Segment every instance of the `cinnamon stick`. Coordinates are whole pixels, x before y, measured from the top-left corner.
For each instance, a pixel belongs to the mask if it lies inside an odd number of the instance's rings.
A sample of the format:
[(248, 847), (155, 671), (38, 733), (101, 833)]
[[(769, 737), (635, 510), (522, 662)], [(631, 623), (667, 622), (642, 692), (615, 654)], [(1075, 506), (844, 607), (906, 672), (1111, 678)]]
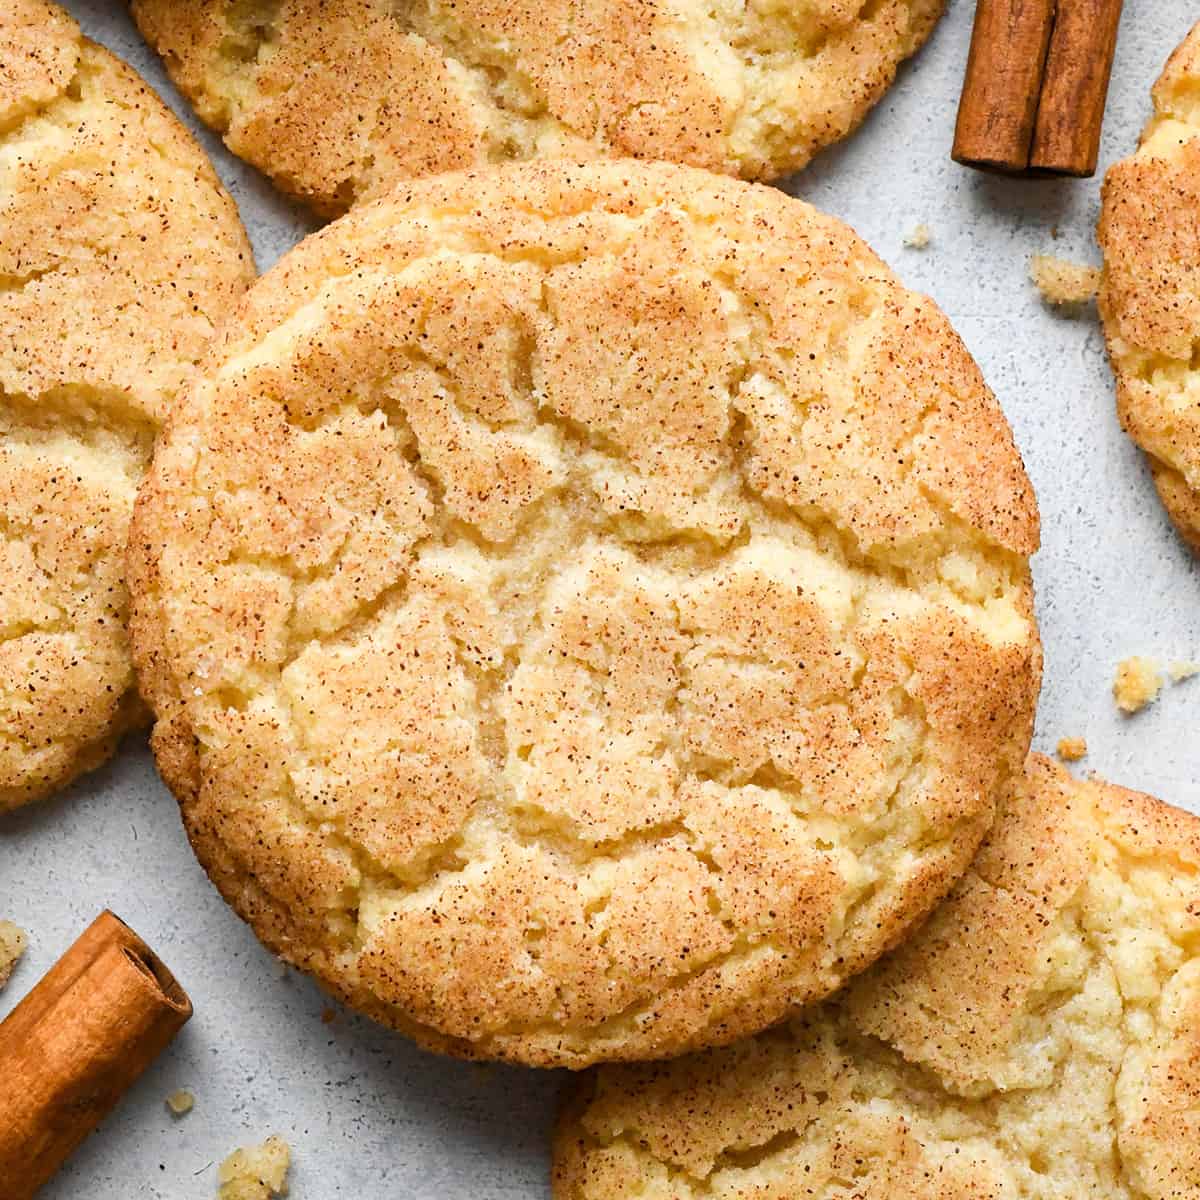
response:
[(1089, 177), (1096, 171), (1101, 131), (1123, 0), (1060, 0), (1046, 61), (1030, 158), (1030, 167), (1034, 172)]
[(1055, 19), (1055, 0), (978, 0), (951, 156), (956, 162), (997, 171), (1017, 173), (1027, 170), (1046, 56)]
[(982, 169), (1020, 175), (1094, 174), (1122, 0), (978, 0), (952, 155), (955, 161)]
[(108, 1113), (192, 1015), (192, 1006), (185, 992), (145, 942), (110, 912), (105, 910), (0, 1025), (0, 1196), (7, 1200), (29, 1200)]

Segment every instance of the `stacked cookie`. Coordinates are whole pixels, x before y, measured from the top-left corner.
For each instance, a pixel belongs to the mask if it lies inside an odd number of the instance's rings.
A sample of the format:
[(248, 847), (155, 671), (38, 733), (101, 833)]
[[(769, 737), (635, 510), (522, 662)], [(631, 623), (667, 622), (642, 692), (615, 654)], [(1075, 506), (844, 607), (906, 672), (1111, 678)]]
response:
[(936, 19), (937, 3), (726, 7), (461, 5), (134, 3), (136, 18), (202, 116), (288, 191), (339, 217), (247, 290), (250, 258), (234, 209), (200, 152), (144, 86), (47, 2), (23, 0), (0, 22), (4, 286), (0, 291), (0, 510), (4, 523), (0, 806), (40, 797), (101, 760), (142, 715), (132, 675), (154, 717), (153, 750), (199, 859), (226, 899), (271, 949), (357, 1008), (439, 1051), (546, 1067), (612, 1064), (582, 1078), (557, 1138), (559, 1200), (644, 1196), (1188, 1196), (1200, 1193), (1196, 961), (1200, 835), (1188, 815), (1027, 758), (1042, 665), (1029, 574), (1039, 515), (1008, 425), (969, 354), (933, 302), (907, 290), (849, 228), (780, 192), (735, 179), (779, 176), (855, 126)]

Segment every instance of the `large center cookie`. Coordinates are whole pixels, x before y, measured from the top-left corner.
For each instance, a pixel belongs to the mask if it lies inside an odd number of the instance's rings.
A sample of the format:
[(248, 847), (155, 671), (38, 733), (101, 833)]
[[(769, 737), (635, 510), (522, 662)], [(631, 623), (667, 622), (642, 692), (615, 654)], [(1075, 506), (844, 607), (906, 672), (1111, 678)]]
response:
[(1040, 665), (1027, 563), (1038, 533), (1029, 486), (1000, 410), (939, 309), (903, 288), (850, 229), (779, 193), (682, 168), (624, 163), (583, 168), (546, 164), (433, 180), (357, 211), (304, 243), (256, 286), (160, 448), (134, 524), (135, 641), (157, 721), (155, 748), (200, 857), (224, 894), (272, 947), (365, 1010), (444, 1050), (550, 1064), (669, 1054), (757, 1030), (863, 968), (935, 902), (965, 867), (1027, 745)]
[(610, 154), (679, 161), (746, 177), (769, 178), (798, 169), (820, 148), (849, 134), (888, 87), (900, 62), (924, 42), (942, 10), (944, 0), (808, 0), (800, 4), (767, 0), (706, 4), (693, 0), (365, 0), (133, 0), (134, 17), (202, 118), (222, 131), (230, 148), (323, 212), (339, 212), (358, 200), (380, 196), (405, 178), (516, 158)]
[(1112, 166), (1105, 179), (1099, 234), (1105, 265), (1100, 303), (1110, 355), (1118, 385), (1118, 409), (1122, 425), (1147, 455), (1160, 496), (1177, 527), (1192, 546), (1200, 550), (1200, 300), (1200, 117), (1194, 101), (1200, 84), (1200, 29), (1198, 25), (1174, 52), (1153, 89), (1154, 113), (1134, 154)]
[(5, 0), (0, 16), (0, 811), (45, 795), (108, 756), (120, 734), (145, 715), (136, 695), (126, 631), (125, 548), (134, 495), (149, 458), (153, 438), (214, 330), (253, 276), (251, 254), (235, 208), (198, 146), (137, 74), (83, 36), (68, 14), (43, 0)]
[(853, 984), (846, 995), (754, 1040), (667, 1064), (609, 1067), (582, 1083), (563, 1119), (555, 1152), (556, 1200), (897, 1200), (1193, 1200), (1200, 1195), (1200, 819), (1148, 797), (1098, 782), (1077, 783), (1045, 759), (1036, 759), (969, 873), (925, 926), (893, 955)]

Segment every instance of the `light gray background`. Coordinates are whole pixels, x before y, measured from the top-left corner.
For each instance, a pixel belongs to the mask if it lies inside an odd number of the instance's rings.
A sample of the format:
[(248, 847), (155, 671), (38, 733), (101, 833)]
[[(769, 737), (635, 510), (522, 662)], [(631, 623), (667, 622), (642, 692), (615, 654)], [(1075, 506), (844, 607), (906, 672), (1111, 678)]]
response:
[[(160, 952), (193, 996), (197, 1014), (178, 1040), (44, 1194), (47, 1200), (212, 1197), (217, 1163), (236, 1145), (279, 1131), (293, 1146), (292, 1190), (298, 1200), (546, 1196), (547, 1144), (560, 1076), (445, 1062), (346, 1012), (322, 1025), (324, 998), (310, 982), (277, 966), (214, 892), (190, 854), (173, 805), (140, 739), (132, 738), (118, 760), (55, 800), (0, 822), (0, 912), (30, 930), (32, 946), (0, 1003), (2, 1017), (104, 905), (122, 915)], [(854, 226), (909, 284), (935, 296), (966, 340), (1011, 420), (1039, 498), (1044, 529), (1035, 572), (1047, 665), (1036, 744), (1049, 750), (1062, 735), (1086, 735), (1091, 753), (1082, 766), (1200, 812), (1199, 679), (1167, 689), (1159, 703), (1130, 720), (1117, 714), (1109, 691), (1116, 662), (1135, 651), (1168, 660), (1200, 654), (1200, 569), (1168, 526), (1140, 456), (1119, 431), (1102, 337), (1093, 314), (1068, 320), (1045, 309), (1028, 280), (1028, 257), (1039, 250), (1094, 262), (1100, 180), (1016, 182), (982, 176), (954, 165), (948, 157), (973, 8), (969, 0), (953, 0), (938, 31), (855, 138), (824, 155), (789, 188)], [(1127, 0), (1108, 105), (1100, 169), (1130, 151), (1149, 110), (1148, 88), (1200, 9), (1181, 0)], [(201, 130), (250, 230), (261, 269), (267, 268), (312, 225)], [(68, 0), (87, 31), (139, 67), (190, 125), (198, 130), (116, 0)], [(162, 1099), (180, 1085), (196, 1093), (197, 1108), (181, 1121), (168, 1115)], [(926, 251), (904, 248), (904, 235), (923, 221), (933, 233)]]

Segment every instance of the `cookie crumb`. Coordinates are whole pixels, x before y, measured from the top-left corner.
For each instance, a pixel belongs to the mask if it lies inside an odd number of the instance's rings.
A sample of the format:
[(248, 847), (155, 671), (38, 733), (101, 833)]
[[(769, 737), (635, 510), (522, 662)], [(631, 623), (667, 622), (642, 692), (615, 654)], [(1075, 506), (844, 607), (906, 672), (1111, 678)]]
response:
[(322, 1024), (329, 1025), (335, 1020), (337, 1015), (336, 1010), (331, 1007), (326, 1006), (322, 1011), (320, 1017)]
[(165, 1104), (172, 1114), (178, 1117), (184, 1116), (193, 1109), (195, 1102), (194, 1094), (184, 1089), (178, 1089), (166, 1097)]
[(927, 224), (921, 222), (911, 230), (903, 239), (904, 246), (914, 249), (922, 250), (928, 247), (932, 238), (931, 230)]
[(23, 930), (11, 922), (0, 919), (0, 989), (5, 986), (23, 953), (27, 944), (27, 936)]
[(1101, 269), (1061, 259), (1050, 255), (1034, 254), (1030, 261), (1030, 276), (1045, 302), (1060, 307), (1081, 306), (1095, 299), (1101, 280)]
[(1191, 661), (1179, 661), (1171, 664), (1169, 668), (1170, 677), (1174, 683), (1179, 683), (1200, 673), (1200, 663)]
[(290, 1162), (290, 1147), (279, 1135), (272, 1135), (261, 1145), (240, 1148), (225, 1159), (219, 1167), (218, 1178), (219, 1185), (218, 1200), (267, 1200), (274, 1196), (286, 1196), (288, 1192), (286, 1177)]
[(1119, 663), (1113, 685), (1113, 695), (1118, 707), (1127, 714), (1135, 713), (1156, 699), (1163, 686), (1163, 679), (1156, 663), (1151, 659), (1141, 656), (1132, 656)]
[(1056, 752), (1059, 758), (1067, 762), (1076, 762), (1087, 755), (1087, 744), (1085, 738), (1075, 737), (1059, 739)]

